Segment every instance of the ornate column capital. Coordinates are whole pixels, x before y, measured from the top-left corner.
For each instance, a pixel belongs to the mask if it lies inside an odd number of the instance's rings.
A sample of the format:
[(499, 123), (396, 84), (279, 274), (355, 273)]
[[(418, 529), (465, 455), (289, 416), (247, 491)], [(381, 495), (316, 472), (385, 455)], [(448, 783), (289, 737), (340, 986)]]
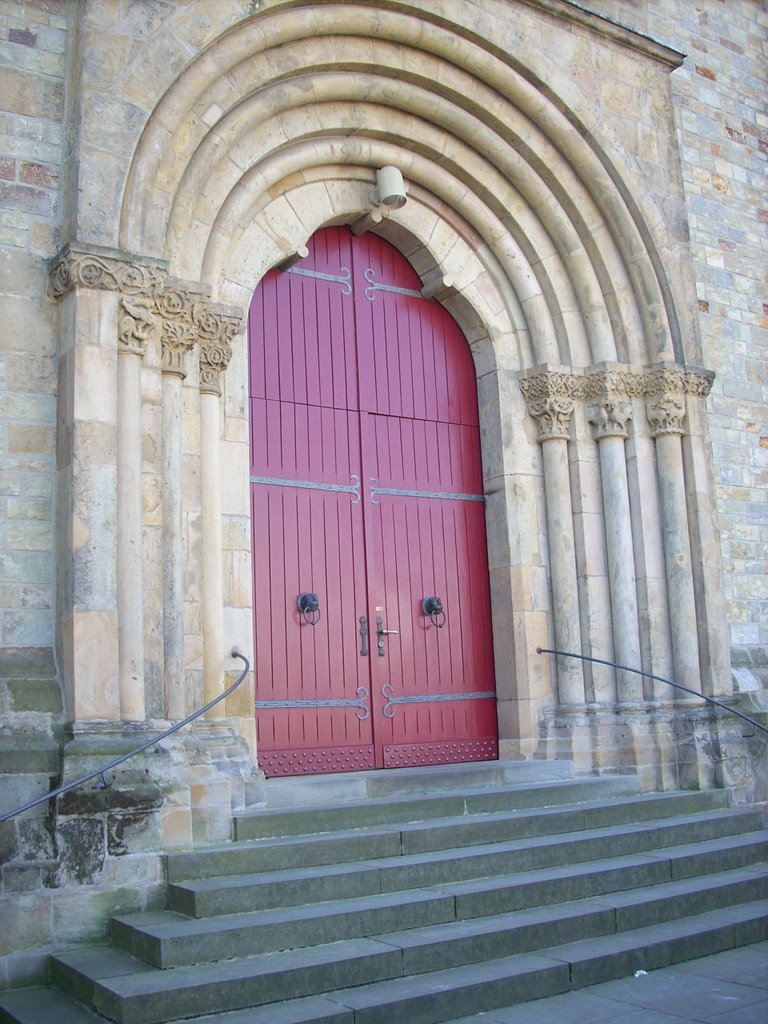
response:
[(585, 378), (585, 397), (594, 401), (587, 409), (587, 419), (595, 428), (594, 436), (598, 441), (606, 437), (619, 437), (626, 440), (628, 434), (626, 425), (632, 414), (632, 407), (627, 398), (636, 397), (643, 394), (643, 381), (642, 376), (634, 372), (628, 367), (603, 365), (600, 369), (589, 373)]
[(601, 403), (592, 405), (587, 410), (588, 419), (595, 429), (594, 434), (596, 441), (608, 437), (619, 437), (626, 440), (628, 433), (626, 424), (632, 415), (632, 409), (629, 402), (618, 400), (607, 396)]
[(100, 247), (84, 247), (71, 242), (51, 261), (49, 279), (51, 293), (57, 300), (73, 288), (78, 287), (117, 292), (129, 296), (142, 295), (152, 298), (163, 288), (168, 273), (167, 268), (159, 262), (143, 260), (131, 254)]
[(567, 371), (545, 367), (532, 372), (521, 379), (520, 386), (527, 405), (529, 414), (538, 421), (538, 442), (555, 439), (570, 440), (570, 422), (574, 407), (574, 397), (578, 397), (579, 385), (583, 382), (583, 378), (577, 377)]
[(646, 406), (646, 414), (651, 427), (651, 437), (655, 439), (660, 436), (674, 434), (681, 435), (685, 433), (683, 422), (686, 410), (684, 400), (680, 395), (670, 395), (657, 396), (648, 400)]
[(130, 296), (120, 295), (120, 309), (118, 323), (118, 354), (131, 354), (143, 357), (146, 350), (146, 344), (150, 334), (155, 325), (154, 304), (152, 300), (144, 295), (139, 294)]
[(198, 308), (196, 323), (200, 345), (199, 363), (200, 375), (200, 393), (222, 397), (221, 377), (231, 358), (232, 352), (231, 342), (239, 332), (243, 317), (241, 312), (231, 307), (201, 303)]
[(183, 358), (194, 346), (198, 338), (197, 322), (202, 314), (209, 293), (203, 287), (169, 280), (164, 289), (156, 296), (156, 309), (161, 325), (161, 364), (162, 372), (176, 375), (182, 378), (187, 377)]
[(653, 366), (646, 369), (645, 380), (646, 410), (653, 438), (669, 434), (685, 434), (683, 423), (686, 411), (686, 396), (706, 397), (711, 389), (715, 374), (710, 371), (672, 366)]

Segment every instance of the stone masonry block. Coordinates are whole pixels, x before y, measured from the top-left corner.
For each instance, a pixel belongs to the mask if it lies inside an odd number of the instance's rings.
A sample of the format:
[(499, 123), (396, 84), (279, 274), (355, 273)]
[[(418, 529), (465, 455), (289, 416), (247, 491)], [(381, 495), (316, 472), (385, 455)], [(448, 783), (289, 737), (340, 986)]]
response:
[(0, 929), (0, 955), (15, 953), (29, 949), (38, 949), (51, 943), (53, 936), (51, 897), (38, 895), (13, 893), (0, 896), (0, 915), (3, 925)]

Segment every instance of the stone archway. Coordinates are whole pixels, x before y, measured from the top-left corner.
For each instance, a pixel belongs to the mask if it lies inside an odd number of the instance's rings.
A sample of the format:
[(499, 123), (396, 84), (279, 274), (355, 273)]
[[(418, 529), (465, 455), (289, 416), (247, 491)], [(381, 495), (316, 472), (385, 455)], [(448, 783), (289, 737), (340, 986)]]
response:
[[(135, 140), (106, 244), (119, 246), (102, 257), (160, 267), (173, 279), (131, 306), (121, 286), (110, 286), (100, 314), (105, 322), (127, 318), (146, 334), (147, 348), (119, 357), (117, 448), (127, 451), (150, 404), (157, 443), (142, 465), (117, 459), (117, 519), (124, 527), (116, 572), (149, 537), (136, 501), (150, 479), (160, 491), (162, 513), (149, 532), (166, 574), (145, 567), (143, 578), (115, 600), (121, 650), (133, 652), (118, 671), (122, 691), (151, 659), (167, 713), (217, 690), (229, 637), (248, 647), (249, 593), (241, 565), (248, 560), (244, 405), (245, 351), (235, 323), (257, 282), (268, 269), (293, 258), (317, 227), (364, 219), (409, 258), (428, 291), (447, 306), (472, 344), (481, 398), (497, 660), (502, 668), (500, 719), (505, 754), (528, 756), (538, 748), (545, 708), (582, 715), (594, 704), (615, 717), (617, 705), (637, 706), (654, 694), (609, 671), (543, 662), (534, 648), (555, 645), (643, 666), (712, 688), (726, 677), (717, 563), (694, 583), (691, 567), (716, 550), (703, 402), (709, 383), (685, 309), (691, 294), (685, 251), (663, 213), (661, 183), (648, 189), (639, 159), (627, 159), (620, 133), (601, 128), (601, 112), (580, 93), (535, 34), (559, 35), (558, 20), (536, 5), (520, 5), (518, 32), (532, 45), (504, 48), (457, 11), (453, 22), (415, 3), (384, 10), (349, 2), (344, 8), (279, 2), (232, 25), (214, 27), (183, 68), (153, 87), (140, 137)], [(621, 48), (629, 78), (660, 108), (677, 55), (643, 38), (613, 31), (569, 7), (570, 28), (583, 46)], [(408, 186), (408, 205), (385, 216), (370, 203), (374, 171), (390, 163), (401, 169)], [(602, 764), (584, 718), (585, 766)], [(182, 594), (177, 569), (183, 562), (193, 587)], [(141, 59), (156, 63), (160, 34)], [(617, 755), (617, 741), (610, 740), (605, 764)], [(69, 639), (76, 665), (77, 626)], [(672, 130), (659, 143), (672, 150)]]

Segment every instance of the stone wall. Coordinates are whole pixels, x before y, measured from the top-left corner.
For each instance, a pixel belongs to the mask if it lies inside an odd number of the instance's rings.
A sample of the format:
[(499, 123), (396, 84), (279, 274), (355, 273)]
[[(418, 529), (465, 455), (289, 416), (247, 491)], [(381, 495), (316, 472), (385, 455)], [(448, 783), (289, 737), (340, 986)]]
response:
[[(758, 0), (666, 0), (651, 4), (622, 0), (590, 0), (591, 9), (688, 53), (684, 66), (671, 75), (696, 274), (704, 364), (718, 374), (709, 402), (717, 479), (726, 593), (737, 686), (747, 690), (765, 680), (768, 633), (765, 551), (768, 540), (764, 495), (768, 457), (765, 336), (768, 314), (761, 293), (766, 261), (765, 165), (768, 131), (759, 61), (766, 44), (768, 18)], [(0, 117), (0, 321), (5, 325), (0, 338), (0, 647), (51, 647), (54, 633), (53, 472), (56, 377), (53, 305), (47, 299), (46, 261), (60, 246), (60, 188), (63, 162), (67, 16), (77, 19), (75, 0), (2, 0), (0, 7), (0, 88), (4, 109)], [(102, 22), (122, 25), (127, 38), (137, 38), (150, 24), (133, 25), (116, 0), (104, 3)], [(608, 88), (606, 70), (589, 66), (576, 75), (586, 93)], [(646, 138), (637, 145), (651, 157), (656, 143)]]
[[(200, 59), (200, 108), (179, 88), (180, 117), (158, 118), (164, 143), (177, 131), (179, 151), (221, 117), (235, 80), (222, 78), (209, 102), (208, 84), (216, 75), (198, 55), (217, 36), (232, 42), (236, 22), (281, 3), (244, 0), (92, 0), (86, 17), (78, 0), (0, 0), (0, 275), (0, 714), (18, 733), (0, 749), (0, 795), (7, 807), (45, 791), (62, 770), (57, 740), (62, 721), (76, 718), (73, 692), (60, 697), (54, 660), (56, 427), (58, 312), (48, 288), (49, 260), (65, 241), (116, 245), (123, 186), (141, 133), (164, 91), (193, 59)], [(703, 366), (719, 372), (708, 402), (714, 447), (728, 611), (738, 684), (746, 690), (766, 678), (766, 428), (765, 163), (768, 126), (758, 73), (768, 19), (754, 0), (589, 0), (580, 4), (690, 54), (677, 72), (602, 41), (588, 29), (573, 30), (523, 0), (517, 21), (508, 19), (510, 0), (478, 0), (477, 5), (455, 5), (465, 26), (533, 59), (554, 95), (571, 101), (625, 165), (620, 168), (662, 243), (678, 299), (687, 294), (686, 244), (675, 152), (681, 155), (699, 302), (681, 302), (693, 354), (701, 336)], [(129, 772), (105, 795), (97, 789), (63, 801), (54, 820), (44, 806), (0, 833), (4, 906), (15, 915), (0, 939), (1, 983), (31, 979), (44, 961), (31, 951), (102, 933), (107, 912), (160, 899), (161, 849), (229, 837), (231, 803), (248, 802), (246, 757), (223, 728), (219, 738), (213, 733), (146, 757), (153, 779), (143, 790)], [(370, 177), (344, 178), (348, 165), (377, 166), (365, 146), (405, 145), (407, 120), (390, 110), (386, 122), (376, 112), (374, 144), (352, 126), (339, 164), (324, 154), (330, 177), (283, 168), (291, 201), (280, 195), (266, 214), (257, 201), (270, 190), (255, 178), (250, 237), (238, 233), (211, 246), (213, 261), (187, 275), (198, 283), (240, 244), (241, 258), (222, 298), (246, 305), (257, 277), (318, 225), (312, 218), (344, 216), (365, 205)], [(504, 644), (529, 600), (527, 639), (545, 645), (552, 600), (547, 577), (552, 551), (531, 523), (544, 505), (533, 420), (524, 413), (515, 374), (508, 369), (495, 385), (500, 461), (518, 443), (529, 475), (509, 470), (509, 490), (531, 482), (509, 531), (538, 550), (496, 629)], [(242, 336), (236, 340), (223, 400), (221, 444), (211, 441), (229, 468), (222, 497), (222, 596), (227, 634), (249, 633), (250, 573), (247, 489), (246, 359)], [(143, 368), (144, 549), (152, 553), (146, 613), (147, 712), (153, 728), (165, 714), (161, 676), (160, 481), (161, 352), (155, 335)], [(195, 367), (181, 392), (186, 592), (184, 635), (192, 710), (204, 693), (199, 571), (202, 561), (200, 388)], [(409, 216), (420, 221), (422, 244), (409, 252), (427, 268), (428, 244), (448, 260), (457, 289), (477, 280), (475, 309), (490, 308), (514, 364), (514, 332), (501, 323), (510, 314), (479, 265), (499, 239), (448, 227), (462, 217), (462, 196), (428, 205), (429, 189), (414, 186)], [(650, 759), (661, 765), (661, 784), (748, 785), (751, 769), (702, 777), (696, 750), (687, 777), (664, 709)], [(72, 776), (133, 744), (135, 736), (80, 736), (64, 748), (64, 769)], [(577, 509), (577, 520), (599, 522), (594, 441), (582, 413), (571, 473), (582, 474), (593, 505)], [(66, 48), (76, 83), (81, 35), (86, 59), (87, 130), (80, 139), (64, 135), (65, 110), (79, 131), (78, 94), (66, 95)], [(587, 607), (606, 611), (600, 534), (584, 525), (581, 555), (598, 565), (585, 584)], [(540, 707), (550, 700), (551, 674), (542, 660), (530, 680), (529, 721), (506, 730), (532, 740)], [(591, 743), (585, 770), (633, 770), (625, 747), (616, 746), (612, 706), (600, 762)], [(200, 253), (194, 221), (182, 203), (169, 244), (179, 265)], [(509, 681), (506, 705), (522, 720), (519, 681), (532, 652), (504, 649)], [(93, 307), (110, 354), (116, 343), (114, 324), (98, 310), (116, 311), (117, 295), (102, 291), (81, 296), (83, 309)], [(81, 471), (71, 445), (76, 415), (61, 400), (60, 462), (72, 479)], [(192, 184), (187, 197), (204, 233), (217, 199)], [(136, 206), (151, 226), (165, 172), (155, 193), (133, 188)], [(104, 709), (115, 694), (100, 683), (90, 688), (102, 702), (81, 717), (95, 720), (120, 716)], [(251, 692), (244, 687), (228, 713), (253, 728)], [(60, 513), (61, 549), (77, 555), (81, 538)], [(59, 553), (59, 592), (72, 601), (71, 560)], [(92, 502), (89, 510), (114, 540), (117, 523)], [(110, 397), (92, 388), (80, 362), (78, 381), (102, 403)], [(59, 509), (74, 507), (66, 480), (59, 491)], [(570, 739), (560, 751), (554, 726), (551, 752), (575, 755)], [(83, 342), (94, 348), (100, 335), (86, 322)], [(678, 139), (668, 115), (667, 80), (673, 97)], [(79, 203), (74, 153), (85, 169)], [(499, 554), (508, 593), (511, 554)], [(275, 144), (268, 131), (253, 131), (259, 146)], [(684, 738), (691, 750), (699, 743), (696, 722)], [(157, 250), (163, 249), (164, 218), (157, 216)], [(642, 351), (640, 330), (627, 342), (630, 351)], [(666, 608), (649, 596), (647, 606), (662, 618)], [(105, 603), (103, 581), (95, 578), (94, 596)], [(371, 39), (371, 69), (379, 69), (374, 47), (386, 43)], [(516, 215), (523, 224), (532, 211), (521, 202)], [(433, 10), (433, 0), (414, 0), (415, 9)], [(101, 487), (100, 495), (114, 505), (114, 488)], [(573, 326), (566, 307), (559, 330)], [(537, 263), (553, 263), (545, 246)], [(102, 379), (117, 390), (112, 369)], [(494, 497), (505, 523), (508, 507)], [(208, 160), (197, 161), (203, 183)], [(91, 860), (80, 861), (83, 840)], [(226, 765), (242, 773), (230, 781)], [(480, 383), (490, 393), (491, 372)], [(394, 9), (383, 1), (381, 18)]]
[(0, 407), (0, 647), (52, 647), (54, 626), (53, 501), (56, 372), (53, 304), (47, 300), (47, 260), (59, 247), (59, 193), (63, 161), (67, 19), (66, 0), (32, 0), (0, 3), (0, 169)]
[(768, 290), (768, 213), (766, 163), (768, 156), (768, 110), (765, 79), (768, 13), (760, 0), (663, 0), (649, 4), (628, 0), (589, 0), (589, 8), (648, 34), (688, 54), (683, 66), (671, 75), (696, 281), (704, 363), (717, 373), (709, 402), (734, 677), (737, 689), (747, 690), (768, 686), (768, 503), (765, 498), (768, 481)]

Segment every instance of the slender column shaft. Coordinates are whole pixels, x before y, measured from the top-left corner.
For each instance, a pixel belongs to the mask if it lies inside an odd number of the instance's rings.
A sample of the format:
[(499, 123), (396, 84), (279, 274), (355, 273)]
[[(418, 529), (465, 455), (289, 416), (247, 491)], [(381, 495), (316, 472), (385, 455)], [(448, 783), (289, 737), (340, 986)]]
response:
[[(581, 649), (581, 637), (573, 528), (573, 518), (570, 488), (567, 441), (561, 438), (550, 438), (542, 441), (542, 448), (553, 597), (553, 613), (555, 640), (558, 649), (579, 653)], [(585, 695), (581, 665), (574, 659), (558, 659), (558, 687), (560, 704), (584, 703)]]
[(117, 488), (117, 584), (120, 711), (122, 720), (140, 721), (145, 719), (142, 550), (141, 446), (141, 356), (131, 351), (121, 351), (118, 359)]
[(666, 575), (668, 588), (675, 673), (676, 681), (695, 690), (700, 687), (700, 674), (695, 596), (692, 574), (681, 439), (678, 433), (667, 433), (656, 436), (656, 447), (664, 541)]
[(730, 661), (730, 637), (724, 597), (721, 540), (714, 507), (709, 497), (715, 489), (703, 397), (710, 380), (704, 379), (699, 399), (691, 398), (688, 402), (688, 437), (682, 441), (685, 473), (692, 561), (699, 569), (694, 576), (696, 600), (702, 692), (717, 696), (726, 696), (734, 692)]
[(164, 690), (166, 717), (171, 720), (181, 719), (188, 713), (184, 683), (183, 564), (181, 469), (181, 401), (182, 379), (175, 373), (164, 373), (162, 386), (163, 474), (162, 494), (163, 502), (163, 620)]
[[(623, 437), (607, 436), (599, 440), (599, 451), (611, 599), (612, 627), (615, 660), (630, 667), (641, 668), (641, 656), (637, 604), (637, 598), (628, 488)], [(619, 671), (617, 675), (618, 699), (624, 701), (643, 700), (642, 677)]]
[[(223, 568), (222, 549), (219, 436), (219, 397), (203, 391), (200, 398), (201, 432), (201, 481), (203, 498), (202, 519), (202, 569), (203, 583), (202, 598), (204, 699), (207, 704), (222, 692), (223, 650)], [(212, 718), (222, 718), (221, 704), (207, 714)]]

